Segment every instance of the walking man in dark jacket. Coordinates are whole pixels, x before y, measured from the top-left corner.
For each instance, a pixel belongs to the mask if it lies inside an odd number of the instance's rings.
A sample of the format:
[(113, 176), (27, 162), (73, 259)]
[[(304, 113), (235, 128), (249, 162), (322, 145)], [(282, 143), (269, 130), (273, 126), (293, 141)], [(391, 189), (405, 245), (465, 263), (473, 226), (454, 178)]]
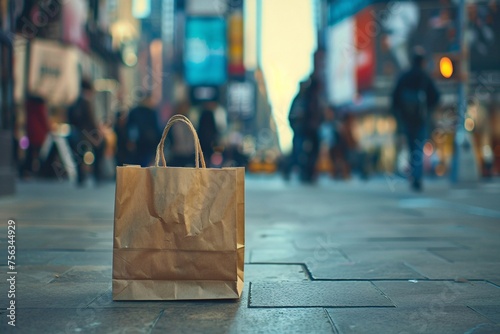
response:
[(427, 133), (428, 125), (432, 111), (437, 105), (439, 101), (439, 93), (433, 81), (424, 69), (425, 54), (422, 48), (416, 48), (413, 56), (412, 67), (400, 76), (392, 96), (392, 107), (398, 121), (398, 126), (405, 132), (410, 153), (410, 180), (412, 189), (416, 191), (421, 191), (422, 187), (423, 165), (423, 147), (427, 138)]

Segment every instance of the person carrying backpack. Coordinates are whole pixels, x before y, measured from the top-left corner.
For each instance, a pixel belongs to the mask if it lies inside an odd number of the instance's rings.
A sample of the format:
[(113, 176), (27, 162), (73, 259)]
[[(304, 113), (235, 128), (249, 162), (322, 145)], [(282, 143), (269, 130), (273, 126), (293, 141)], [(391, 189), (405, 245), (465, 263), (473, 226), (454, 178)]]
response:
[(424, 50), (418, 47), (414, 51), (411, 68), (402, 74), (398, 80), (392, 95), (392, 108), (398, 121), (398, 126), (405, 132), (410, 153), (410, 180), (412, 189), (416, 191), (422, 191), (423, 161), (423, 147), (427, 138), (427, 131), (431, 113), (439, 102), (440, 94), (431, 78), (424, 70), (425, 56)]

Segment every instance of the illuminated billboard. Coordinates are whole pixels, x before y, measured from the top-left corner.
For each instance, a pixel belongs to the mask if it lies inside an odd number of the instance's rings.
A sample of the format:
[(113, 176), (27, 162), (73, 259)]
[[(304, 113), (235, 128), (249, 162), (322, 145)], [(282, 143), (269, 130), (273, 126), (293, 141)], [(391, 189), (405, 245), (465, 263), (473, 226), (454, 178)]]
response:
[(226, 32), (226, 25), (224, 19), (220, 18), (212, 18), (199, 17), (187, 19), (186, 26), (186, 36), (184, 60), (185, 76), (186, 82), (190, 85), (220, 85), (225, 83), (227, 78), (227, 70), (226, 51), (227, 47)]

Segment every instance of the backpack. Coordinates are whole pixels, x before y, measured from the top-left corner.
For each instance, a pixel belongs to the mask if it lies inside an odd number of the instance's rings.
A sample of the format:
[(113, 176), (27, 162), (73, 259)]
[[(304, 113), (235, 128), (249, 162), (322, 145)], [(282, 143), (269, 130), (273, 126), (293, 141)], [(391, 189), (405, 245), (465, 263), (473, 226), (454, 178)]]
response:
[(401, 90), (401, 95), (400, 97), (402, 118), (409, 123), (414, 124), (421, 124), (425, 122), (427, 117), (427, 95), (421, 84), (418, 88), (414, 88), (406, 87)]

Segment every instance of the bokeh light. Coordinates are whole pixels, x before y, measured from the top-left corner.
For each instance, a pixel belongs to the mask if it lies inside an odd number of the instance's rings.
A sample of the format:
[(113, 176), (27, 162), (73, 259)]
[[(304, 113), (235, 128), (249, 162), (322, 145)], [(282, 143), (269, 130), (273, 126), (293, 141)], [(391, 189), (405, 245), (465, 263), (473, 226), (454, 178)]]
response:
[(89, 151), (84, 154), (83, 160), (85, 164), (90, 165), (94, 162), (95, 158), (93, 153)]
[(27, 136), (24, 136), (20, 138), (19, 142), (19, 146), (22, 150), (26, 150), (29, 146), (29, 140)]
[(210, 162), (211, 160), (211, 164), (215, 166), (219, 166), (222, 165), (223, 161), (223, 157), (221, 153), (219, 152), (215, 152), (211, 157)]
[(427, 156), (431, 156), (432, 155), (434, 151), (434, 148), (432, 144), (433, 143), (427, 142), (424, 146), (423, 150), (425, 155)]
[(60, 135), (65, 137), (69, 135), (71, 131), (71, 128), (69, 124), (65, 123), (59, 125), (59, 129), (58, 130)]
[(474, 120), (471, 118), (467, 118), (465, 121), (464, 126), (466, 130), (470, 132), (474, 130), (475, 124)]
[(452, 75), (454, 71), (453, 64), (450, 58), (448, 57), (442, 57), (440, 60), (439, 66), (441, 75), (446, 78), (450, 78)]

